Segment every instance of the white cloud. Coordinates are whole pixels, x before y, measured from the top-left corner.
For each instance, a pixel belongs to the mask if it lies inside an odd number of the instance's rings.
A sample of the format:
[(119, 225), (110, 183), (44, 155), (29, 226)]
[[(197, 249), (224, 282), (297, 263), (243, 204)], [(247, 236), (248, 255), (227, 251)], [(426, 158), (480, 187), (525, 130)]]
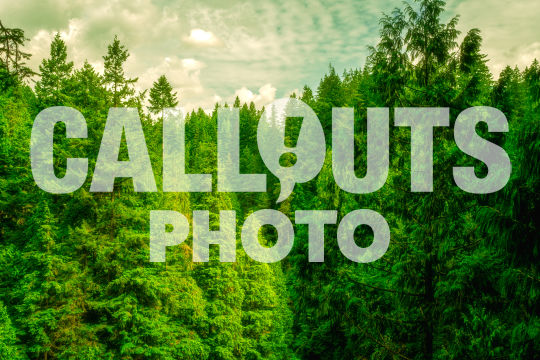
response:
[(184, 37), (184, 41), (194, 44), (199, 45), (214, 45), (218, 43), (218, 39), (216, 37), (212, 32), (199, 29), (192, 29), (189, 36)]
[[(204, 67), (204, 63), (201, 62), (191, 58), (185, 58), (187, 59), (182, 59), (181, 62), (182, 66), (187, 70), (189, 70), (196, 71), (201, 69)], [(170, 58), (166, 58), (166, 59), (170, 64)]]
[(248, 103), (253, 102), (257, 107), (261, 107), (266, 105), (271, 102), (275, 99), (277, 89), (269, 83), (259, 88), (258, 93), (254, 93), (246, 87), (242, 87), (234, 92), (234, 99), (237, 95), (239, 99), (240, 99), (241, 103)]
[[(162, 59), (158, 65), (148, 68), (140, 77), (137, 86), (140, 90), (151, 88), (153, 84), (161, 75), (165, 75), (176, 93), (180, 101), (180, 105), (189, 109), (199, 106), (206, 105), (211, 101), (212, 93), (206, 90), (200, 80), (200, 71), (206, 66), (203, 62), (190, 58), (181, 59), (174, 56), (170, 56)], [(206, 97), (205, 103), (193, 101), (202, 97)]]
[(540, 61), (540, 46), (538, 35), (540, 28), (538, 18), (540, 11), (540, 1), (526, 1), (522, 2), (502, 0), (476, 1), (470, 0), (460, 1), (454, 0), (449, 3), (456, 13), (460, 14), (459, 29), (463, 31), (462, 36), (471, 28), (480, 28), (483, 39), (483, 50), (488, 56), (488, 65), (496, 79), (507, 64), (512, 67), (517, 66), (522, 70), (531, 63), (536, 56)]
[[(49, 45), (58, 30), (68, 46), (68, 56), (79, 68), (86, 58), (99, 71), (103, 70), (103, 56), (116, 33), (131, 55), (126, 66), (126, 74), (131, 77), (139, 77), (138, 88), (147, 90), (161, 74), (165, 74), (180, 96), (180, 106), (213, 108), (214, 103), (234, 100), (233, 93), (245, 101), (254, 101), (258, 107), (264, 105), (277, 97), (287, 96), (290, 89), (300, 88), (305, 84), (314, 88), (332, 61), (339, 73), (345, 67), (357, 67), (363, 65), (368, 45), (375, 45), (378, 37), (378, 21), (382, 12), (389, 13), (396, 4), (390, 1), (346, 1), (314, 0), (307, 2), (247, 2), (243, 0), (230, 0), (226, 2), (191, 2), (140, 0), (81, 0), (69, 2), (62, 0), (19, 0), (15, 1), (0, 1), (0, 14), (6, 14), (4, 21), (6, 26), (23, 28), (30, 40), (26, 49), (34, 55), (28, 64), (36, 71), (42, 59), (49, 56)], [(540, 57), (539, 24), (540, 2), (509, 2), (505, 0), (448, 0), (449, 11), (445, 16), (462, 15), (458, 26), (464, 32), (473, 27), (481, 28), (484, 39), (484, 49), (490, 60), (489, 64), (496, 77), (505, 65), (524, 67), (535, 57)]]
[[(76, 2), (67, 2), (60, 0), (19, 0), (0, 2), (0, 13), (9, 15), (7, 26), (23, 27), (31, 39), (29, 50), (34, 54), (30, 64), (36, 70), (43, 58), (48, 56), (50, 41), (58, 30), (68, 45), (68, 56), (79, 68), (86, 59), (99, 70), (103, 69), (103, 56), (116, 33), (131, 55), (126, 65), (126, 74), (130, 77), (139, 77), (138, 89), (149, 88), (161, 73), (165, 73), (181, 97), (181, 105), (211, 107), (216, 98), (229, 100), (236, 89), (242, 90), (243, 97), (261, 106), (275, 98), (277, 88), (285, 90), (317, 82), (327, 68), (328, 62), (340, 59), (349, 63), (353, 57), (355, 66), (366, 46), (359, 39), (366, 29), (360, 20), (370, 15), (361, 12), (363, 6), (357, 2), (329, 6), (322, 0), (314, 0), (309, 5), (296, 1), (286, 5), (275, 2), (251, 3), (240, 0), (233, 0), (219, 5), (146, 0), (80, 0)], [(261, 84), (267, 84), (256, 91)]]

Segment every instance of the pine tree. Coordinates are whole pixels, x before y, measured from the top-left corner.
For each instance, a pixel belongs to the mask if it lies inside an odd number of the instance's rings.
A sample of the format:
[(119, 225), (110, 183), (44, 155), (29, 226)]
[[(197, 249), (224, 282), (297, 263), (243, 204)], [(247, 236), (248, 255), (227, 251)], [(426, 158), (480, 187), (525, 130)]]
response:
[(41, 104), (42, 108), (45, 108), (56, 105), (63, 105), (67, 100), (68, 94), (65, 89), (73, 67), (73, 62), (67, 62), (67, 48), (65, 43), (61, 38), (58, 32), (52, 42), (50, 48), (50, 58), (43, 60), (39, 68), (41, 77), (37, 83), (35, 88), (36, 94)]
[(73, 75), (68, 82), (67, 92), (69, 92), (70, 98), (70, 103), (80, 109), (85, 114), (90, 114), (90, 112), (101, 111), (106, 111), (105, 106), (105, 100), (103, 95), (105, 90), (102, 76), (96, 72), (94, 68), (86, 61), (85, 61), (82, 68), (75, 71)]
[(150, 96), (149, 101), (151, 106), (148, 108), (152, 113), (156, 114), (161, 113), (161, 117), (163, 120), (163, 110), (166, 108), (174, 108), (177, 104), (178, 106), (177, 93), (172, 91), (172, 87), (165, 76), (166, 75), (161, 75), (156, 82), (153, 83), (153, 86), (150, 90)]
[(467, 34), (460, 45), (459, 60), (459, 65), (460, 75), (458, 80), (460, 91), (453, 103), (460, 108), (464, 108), (472, 106), (490, 104), (490, 100), (492, 81), (491, 75), (486, 64), (486, 55), (481, 53), (482, 38), (478, 29), (471, 29)]
[(108, 87), (111, 94), (111, 105), (114, 107), (119, 107), (126, 101), (135, 94), (135, 92), (132, 86), (138, 79), (136, 78), (126, 78), (125, 75), (123, 66), (125, 62), (129, 57), (129, 53), (125, 46), (121, 44), (117, 36), (115, 36), (112, 44), (108, 45), (107, 55), (103, 56), (104, 62), (104, 82)]
[(513, 68), (506, 66), (502, 71), (492, 91), (492, 97), (493, 105), (502, 111), (511, 122), (522, 117), (525, 111), (524, 106), (525, 95), (525, 90), (522, 84), (523, 81), (521, 73), (517, 67)]
[(17, 28), (6, 28), (0, 20), (0, 68), (4, 69), (6, 73), (1, 76), (12, 75), (17, 81), (21, 81), (36, 74), (26, 65), (25, 60), (28, 60), (31, 56), (31, 54), (24, 52), (22, 48), (27, 40), (24, 35), (24, 30)]
[(0, 303), (0, 358), (5, 359), (23, 359), (19, 352), (18, 346), (16, 344), (16, 333), (5, 307), (1, 301)]
[(342, 86), (342, 81), (332, 65), (329, 65), (329, 71), (320, 82), (317, 91), (317, 101), (315, 104), (314, 110), (317, 114), (322, 125), (327, 141), (331, 135), (331, 111), (332, 107), (339, 107), (343, 106), (345, 98)]
[(302, 91), (302, 95), (300, 99), (311, 107), (314, 102), (314, 97), (311, 88), (306, 85), (305, 84)]
[(60, 306), (62, 294), (62, 283), (64, 279), (60, 279), (60, 269), (64, 260), (57, 253), (57, 246), (55, 236), (57, 230), (46, 199), (41, 198), (28, 222), (25, 236), (28, 240), (24, 247), (25, 258), (23, 264), (25, 274), (18, 285), (16, 293), (19, 301), (18, 308), (20, 318), (25, 319), (21, 325), (25, 332), (24, 336), (27, 341), (31, 341), (33, 345), (27, 350), (35, 356), (46, 359), (54, 352), (53, 348), (57, 346), (57, 333), (64, 330), (59, 325), (64, 309)]
[(381, 39), (375, 48), (372, 46), (368, 47), (370, 53), (367, 59), (367, 67), (374, 78), (373, 82), (373, 86), (383, 102), (387, 106), (395, 106), (399, 105), (404, 106), (402, 98), (402, 93), (408, 77), (409, 57), (405, 50), (405, 46), (404, 31), (407, 24), (405, 16), (401, 9), (396, 8), (390, 15), (384, 14), (380, 21), (380, 27), (379, 34)]
[(458, 21), (458, 16), (451, 18), (447, 24), (441, 23), (441, 15), (444, 10), (445, 2), (442, 0), (416, 0), (419, 6), (418, 10), (410, 4), (405, 4), (405, 12), (407, 16), (408, 25), (405, 37), (407, 50), (410, 54), (411, 62), (416, 60), (415, 71), (420, 85), (427, 88), (432, 85), (433, 80), (448, 62), (452, 55), (453, 49), (457, 46), (456, 39), (460, 32), (455, 28)]

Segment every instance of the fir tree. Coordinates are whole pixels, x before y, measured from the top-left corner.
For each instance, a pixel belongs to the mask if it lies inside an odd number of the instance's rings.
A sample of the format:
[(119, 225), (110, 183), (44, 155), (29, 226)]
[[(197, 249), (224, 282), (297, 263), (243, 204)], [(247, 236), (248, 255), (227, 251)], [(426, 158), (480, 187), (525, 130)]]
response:
[(103, 56), (104, 62), (104, 81), (111, 93), (111, 105), (114, 107), (119, 107), (132, 96), (136, 93), (135, 92), (132, 86), (138, 79), (136, 78), (126, 78), (123, 67), (125, 62), (129, 57), (129, 53), (125, 46), (121, 44), (117, 36), (116, 35), (111, 45), (108, 45), (107, 55)]
[(17, 81), (21, 81), (36, 74), (26, 65), (25, 60), (28, 60), (32, 55), (22, 50), (25, 43), (28, 39), (26, 38), (22, 29), (16, 28), (6, 28), (0, 20), (0, 67), (7, 73), (1, 76), (12, 75)]
[(52, 42), (50, 48), (50, 58), (43, 60), (39, 68), (40, 72), (40, 79), (36, 84), (36, 94), (43, 108), (45, 108), (56, 105), (62, 105), (66, 102), (68, 95), (65, 90), (69, 78), (73, 67), (73, 62), (67, 62), (67, 50), (65, 42), (61, 38), (58, 32)]
[(174, 108), (177, 104), (178, 106), (177, 93), (172, 91), (172, 87), (169, 83), (165, 75), (161, 75), (158, 80), (153, 83), (153, 86), (150, 90), (150, 94), (149, 101), (151, 106), (148, 108), (152, 113), (157, 114), (161, 113), (161, 118), (163, 118), (163, 110), (166, 108)]

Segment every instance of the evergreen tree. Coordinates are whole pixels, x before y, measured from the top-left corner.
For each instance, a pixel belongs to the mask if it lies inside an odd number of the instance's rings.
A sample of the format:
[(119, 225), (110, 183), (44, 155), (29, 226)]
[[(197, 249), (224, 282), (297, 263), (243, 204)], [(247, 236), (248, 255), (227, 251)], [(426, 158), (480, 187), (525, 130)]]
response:
[(101, 111), (105, 110), (105, 100), (103, 95), (105, 90), (103, 77), (95, 71), (95, 69), (86, 61), (85, 61), (82, 68), (75, 71), (72, 77), (69, 79), (67, 91), (70, 97), (70, 102), (78, 108), (85, 114), (91, 111)]
[(314, 110), (317, 114), (322, 125), (327, 140), (331, 135), (331, 111), (332, 107), (340, 107), (344, 105), (344, 92), (342, 88), (342, 83), (333, 66), (329, 64), (329, 71), (320, 82), (317, 91), (317, 100), (314, 106)]
[(370, 53), (367, 60), (367, 67), (374, 79), (373, 86), (383, 102), (387, 106), (396, 106), (398, 105), (405, 106), (401, 97), (407, 79), (409, 67), (409, 57), (405, 50), (405, 46), (404, 31), (407, 24), (405, 16), (401, 10), (396, 8), (391, 15), (385, 13), (380, 21), (380, 27), (379, 34), (381, 39), (375, 48), (372, 46), (368, 47)]
[(524, 70), (523, 75), (527, 88), (528, 102), (531, 106), (531, 111), (536, 111), (540, 105), (540, 65), (537, 59), (534, 59), (531, 65)]
[(108, 87), (111, 94), (111, 106), (116, 107), (120, 106), (131, 97), (135, 94), (135, 92), (132, 86), (138, 79), (136, 78), (126, 78), (123, 66), (125, 62), (129, 57), (129, 53), (125, 46), (121, 44), (117, 36), (116, 35), (111, 45), (108, 45), (107, 55), (103, 56), (104, 62), (104, 82)]
[(313, 93), (311, 89), (311, 88), (306, 85), (305, 84), (302, 91), (302, 95), (300, 99), (311, 107), (315, 100), (314, 99)]
[(441, 23), (441, 15), (444, 10), (445, 2), (442, 0), (417, 0), (419, 8), (417, 11), (412, 4), (405, 4), (405, 10), (408, 25), (405, 37), (407, 51), (409, 52), (411, 61), (417, 61), (414, 67), (419, 84), (427, 88), (433, 85), (433, 80), (440, 72), (444, 72), (447, 68), (454, 49), (457, 46), (456, 39), (459, 33), (456, 27), (458, 16), (451, 18), (447, 24)]
[(16, 343), (16, 337), (15, 328), (14, 328), (4, 305), (0, 301), (0, 358), (5, 359), (23, 359), (18, 350)]
[(489, 104), (492, 84), (491, 74), (486, 64), (486, 55), (481, 53), (482, 38), (478, 29), (471, 29), (464, 38), (460, 47), (459, 60), (459, 68), (460, 72), (459, 76), (458, 85), (461, 90), (453, 102), (460, 108), (465, 108), (471, 106)]
[(16, 80), (21, 81), (36, 74), (26, 65), (25, 60), (28, 60), (32, 55), (23, 51), (22, 48), (27, 40), (24, 35), (24, 30), (17, 28), (6, 28), (0, 20), (0, 68), (3, 69), (1, 73), (2, 77), (12, 75)]
[(502, 111), (510, 121), (520, 118), (524, 115), (525, 109), (524, 110), (525, 90), (522, 84), (523, 84), (522, 74), (516, 66), (513, 70), (510, 66), (506, 66), (502, 71), (492, 91), (493, 105)]
[(69, 78), (73, 67), (73, 62), (67, 62), (67, 50), (65, 42), (61, 38), (58, 32), (52, 42), (50, 48), (50, 58), (43, 60), (39, 68), (41, 75), (40, 80), (36, 83), (35, 92), (43, 108), (45, 108), (56, 105), (62, 105), (66, 102), (68, 95), (65, 90)]
[(176, 92), (172, 93), (172, 87), (164, 75), (161, 75), (157, 81), (153, 83), (153, 86), (150, 90), (150, 96), (149, 101), (151, 106), (149, 108), (150, 112), (156, 114), (161, 113), (161, 117), (163, 120), (163, 110), (166, 108), (174, 108), (178, 103), (177, 96)]

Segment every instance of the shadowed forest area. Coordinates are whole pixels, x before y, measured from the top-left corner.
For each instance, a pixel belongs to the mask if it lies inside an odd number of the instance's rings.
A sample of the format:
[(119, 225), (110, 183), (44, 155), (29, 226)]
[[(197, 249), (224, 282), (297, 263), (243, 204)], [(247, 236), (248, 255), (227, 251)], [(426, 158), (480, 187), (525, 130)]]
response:
[[(228, 106), (240, 108), (240, 172), (268, 174), (267, 193), (135, 193), (130, 179), (117, 179), (113, 193), (88, 192), (109, 107), (135, 107), (139, 111), (157, 184), (161, 190), (162, 128), (162, 109), (183, 104), (164, 75), (147, 92), (135, 92), (136, 78), (128, 78), (123, 69), (130, 52), (114, 37), (103, 57), (104, 73), (100, 73), (87, 62), (78, 69), (69, 60), (69, 50), (58, 34), (51, 44), (49, 57), (36, 69), (28, 69), (23, 29), (0, 27), (0, 359), (418, 359), (532, 359), (540, 357), (540, 241), (538, 236), (540, 163), (540, 64), (535, 60), (525, 70), (506, 66), (495, 81), (488, 68), (480, 31), (472, 28), (458, 43), (457, 16), (446, 22), (443, 0), (420, 0), (383, 16), (379, 21), (380, 41), (372, 47), (363, 67), (338, 74), (331, 65), (315, 90), (305, 86), (297, 97), (312, 107), (322, 123), (327, 141), (327, 160), (317, 178), (296, 186), (290, 198), (276, 205), (280, 182), (264, 166), (257, 148), (257, 123), (263, 110), (237, 100)], [(290, 254), (281, 262), (269, 264), (252, 261), (239, 244), (235, 263), (219, 263), (215, 247), (209, 263), (192, 262), (191, 235), (185, 243), (167, 250), (167, 263), (149, 263), (149, 210), (176, 210), (190, 217), (193, 210), (210, 210), (210, 229), (219, 229), (219, 210), (235, 210), (239, 224), (254, 210), (271, 208), (279, 210), (293, 220), (295, 209), (338, 209), (338, 221), (351, 210), (369, 208), (383, 214), (391, 229), (388, 252), (378, 261), (363, 264), (350, 261), (338, 250), (335, 225), (325, 226), (325, 263), (308, 262), (307, 225), (295, 225), (295, 244)], [(332, 107), (353, 107), (355, 114), (356, 175), (362, 178), (366, 169), (366, 115), (368, 107), (450, 107), (450, 126), (434, 129), (434, 193), (410, 192), (410, 129), (390, 126), (390, 170), (385, 187), (369, 195), (343, 192), (332, 179), (331, 144)], [(474, 166), (478, 177), (486, 174), (486, 165), (460, 151), (453, 140), (453, 121), (463, 109), (482, 105), (496, 107), (508, 117), (509, 133), (489, 133), (486, 125), (477, 127), (478, 134), (505, 148), (512, 162), (512, 176), (503, 190), (487, 195), (470, 194), (457, 187), (451, 174), (454, 166)], [(88, 124), (88, 139), (67, 139), (61, 122), (55, 129), (55, 173), (62, 177), (68, 157), (89, 157), (89, 176), (80, 190), (59, 196), (39, 190), (32, 176), (29, 151), (32, 122), (41, 110), (58, 105), (73, 107), (83, 114)], [(211, 115), (200, 109), (186, 114), (186, 165), (188, 173), (211, 173), (216, 190), (217, 105)], [(358, 245), (369, 246), (371, 233), (360, 227), (356, 233)], [(260, 241), (271, 245), (276, 232), (264, 231)], [(119, 159), (128, 160), (125, 148)]]

